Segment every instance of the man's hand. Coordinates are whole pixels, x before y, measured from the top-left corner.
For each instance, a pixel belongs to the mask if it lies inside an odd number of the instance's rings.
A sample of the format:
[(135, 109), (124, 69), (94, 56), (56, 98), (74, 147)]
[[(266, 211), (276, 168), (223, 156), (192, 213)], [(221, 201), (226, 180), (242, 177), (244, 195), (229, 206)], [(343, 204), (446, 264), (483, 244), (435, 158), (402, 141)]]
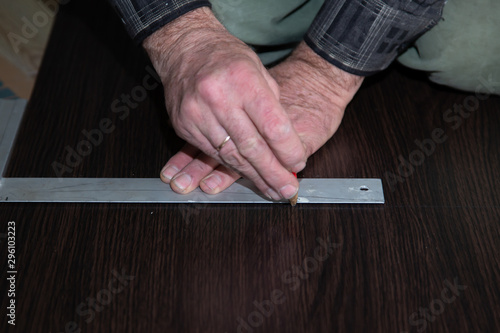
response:
[[(260, 61), (258, 57), (249, 47), (229, 33), (217, 20), (208, 8), (201, 8), (188, 13), (168, 24), (146, 39), (143, 44), (162, 80), (165, 90), (166, 107), (177, 134), (205, 155), (201, 155), (193, 148), (185, 149), (168, 163), (161, 176), (177, 192), (188, 193), (198, 186), (200, 173), (205, 175), (219, 164), (225, 165), (224, 172), (233, 179), (242, 175), (252, 181), (263, 193), (276, 200), (292, 198), (298, 189), (298, 182), (290, 171), (298, 172), (305, 167), (306, 157), (305, 149), (288, 116), (279, 101), (279, 87)], [(219, 150), (217, 149), (229, 135), (231, 139)]]
[[(363, 78), (345, 72), (330, 64), (311, 50), (306, 44), (302, 43), (287, 60), (269, 71), (278, 83), (281, 91), (280, 101), (292, 121), (294, 127), (306, 148), (307, 158), (311, 155), (330, 139), (340, 125), (346, 107), (361, 85)], [(229, 187), (239, 176), (188, 144), (177, 154), (170, 159), (167, 164), (190, 174), (193, 180), (207, 193), (215, 194)], [(163, 177), (164, 181), (169, 182)]]

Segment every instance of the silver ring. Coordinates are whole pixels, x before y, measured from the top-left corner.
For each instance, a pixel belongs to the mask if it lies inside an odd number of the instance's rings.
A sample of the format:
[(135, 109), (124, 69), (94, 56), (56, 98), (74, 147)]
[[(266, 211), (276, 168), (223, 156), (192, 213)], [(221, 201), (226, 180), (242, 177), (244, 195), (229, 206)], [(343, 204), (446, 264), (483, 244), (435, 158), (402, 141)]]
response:
[(231, 138), (229, 135), (224, 139), (224, 141), (215, 149), (219, 152), (223, 147)]

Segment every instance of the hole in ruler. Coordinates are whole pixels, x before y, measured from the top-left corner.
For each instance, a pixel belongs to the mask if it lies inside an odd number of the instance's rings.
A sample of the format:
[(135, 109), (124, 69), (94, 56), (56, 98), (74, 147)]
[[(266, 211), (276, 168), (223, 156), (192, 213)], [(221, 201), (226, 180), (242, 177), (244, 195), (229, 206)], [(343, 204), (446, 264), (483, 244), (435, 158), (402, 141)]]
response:
[(361, 186), (360, 189), (362, 191), (367, 191), (370, 189), (366, 186)]

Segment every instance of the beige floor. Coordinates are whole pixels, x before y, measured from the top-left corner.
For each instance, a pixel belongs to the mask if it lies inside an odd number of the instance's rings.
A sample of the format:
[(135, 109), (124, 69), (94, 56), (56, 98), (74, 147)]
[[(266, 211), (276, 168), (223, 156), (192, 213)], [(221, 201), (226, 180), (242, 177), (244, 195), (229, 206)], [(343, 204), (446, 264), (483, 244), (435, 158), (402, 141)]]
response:
[[(51, 29), (57, 8), (50, 8), (52, 5), (47, 6), (45, 0), (0, 0), (0, 79), (6, 87), (13, 91), (17, 96), (28, 99), (31, 93)], [(50, 4), (57, 4), (54, 0)]]
[(31, 92), (33, 88), (36, 77), (26, 75), (25, 73), (13, 64), (6, 59), (0, 55), (0, 79), (6, 87), (12, 91), (18, 96), (25, 99), (29, 99)]

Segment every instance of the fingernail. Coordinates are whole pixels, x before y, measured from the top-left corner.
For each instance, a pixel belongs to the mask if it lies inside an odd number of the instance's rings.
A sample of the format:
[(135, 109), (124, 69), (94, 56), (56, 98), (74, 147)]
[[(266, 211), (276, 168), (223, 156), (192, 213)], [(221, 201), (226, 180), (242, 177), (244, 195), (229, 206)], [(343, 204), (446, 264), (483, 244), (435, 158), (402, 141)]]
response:
[(283, 198), (288, 199), (294, 197), (298, 190), (295, 186), (291, 185), (285, 185), (285, 186), (281, 188), (280, 192)]
[(179, 170), (177, 167), (173, 166), (166, 166), (162, 169), (161, 173), (164, 178), (168, 180), (171, 180), (173, 176), (179, 172)]
[(191, 185), (192, 180), (191, 176), (185, 173), (183, 173), (179, 175), (172, 179), (172, 181), (176, 187), (183, 191)]
[(214, 190), (218, 188), (222, 181), (220, 177), (217, 175), (211, 175), (201, 181), (209, 188), (209, 189)]
[(270, 188), (267, 192), (267, 196), (271, 198), (273, 200), (277, 200), (277, 201), (282, 199), (282, 198), (278, 193), (271, 189)]

